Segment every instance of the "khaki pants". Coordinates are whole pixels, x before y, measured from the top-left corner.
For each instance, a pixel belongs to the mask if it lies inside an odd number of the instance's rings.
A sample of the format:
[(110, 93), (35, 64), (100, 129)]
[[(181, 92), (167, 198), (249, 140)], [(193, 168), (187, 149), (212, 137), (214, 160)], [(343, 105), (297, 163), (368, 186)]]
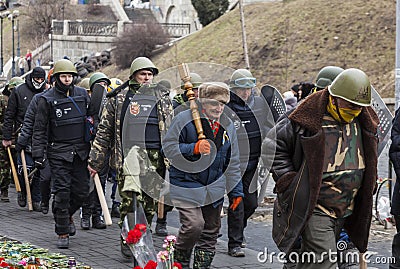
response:
[(196, 246), (197, 248), (208, 251), (213, 252), (215, 251), (215, 246), (217, 242), (218, 234), (220, 229), (221, 223), (220, 213), (222, 208), (222, 204), (216, 207), (209, 205), (201, 207), (196, 207), (188, 203), (173, 201), (173, 203), (179, 212), (180, 223), (181, 225), (178, 235), (176, 245), (176, 249), (191, 249)]

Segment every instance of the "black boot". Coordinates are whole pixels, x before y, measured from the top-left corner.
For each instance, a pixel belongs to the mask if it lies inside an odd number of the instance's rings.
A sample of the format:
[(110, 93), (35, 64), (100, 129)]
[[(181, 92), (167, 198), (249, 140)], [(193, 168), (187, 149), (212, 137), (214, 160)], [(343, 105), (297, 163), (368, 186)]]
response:
[(21, 207), (25, 207), (26, 205), (26, 196), (20, 192), (18, 192), (18, 196), (17, 201), (19, 206)]
[(214, 256), (215, 256), (215, 252), (213, 252), (196, 248), (195, 248), (194, 252), (194, 256), (193, 269), (209, 269), (213, 260)]
[(44, 214), (48, 214), (49, 210), (49, 202), (42, 201), (40, 205), (41, 207), (41, 212)]
[(70, 216), (69, 223), (69, 236), (74, 236), (76, 233), (76, 229), (72, 216)]
[(167, 225), (166, 220), (163, 220), (157, 219), (155, 231), (156, 235), (161, 236), (167, 236), (168, 234)]
[(9, 199), (8, 193), (8, 189), (2, 189), (1, 192), (1, 201), (3, 202), (7, 202), (11, 201)]
[(119, 207), (120, 203), (116, 202), (113, 202), (111, 212), (111, 217), (118, 218), (120, 218), (120, 214)]
[(104, 221), (103, 222), (103, 218), (99, 215), (92, 215), (92, 227), (96, 229), (106, 229), (106, 225)]
[(42, 211), (41, 208), (41, 203), (39, 202), (32, 202), (33, 211), (37, 212), (41, 212)]
[(133, 255), (129, 247), (125, 242), (125, 241), (121, 236), (120, 243), (120, 249), (121, 253), (124, 258), (129, 259), (133, 257)]
[(69, 245), (69, 239), (68, 235), (60, 235), (57, 242), (57, 247), (60, 249), (68, 249)]
[(192, 249), (187, 250), (175, 249), (174, 252), (174, 260), (182, 265), (182, 269), (190, 269), (190, 261), (192, 250)]

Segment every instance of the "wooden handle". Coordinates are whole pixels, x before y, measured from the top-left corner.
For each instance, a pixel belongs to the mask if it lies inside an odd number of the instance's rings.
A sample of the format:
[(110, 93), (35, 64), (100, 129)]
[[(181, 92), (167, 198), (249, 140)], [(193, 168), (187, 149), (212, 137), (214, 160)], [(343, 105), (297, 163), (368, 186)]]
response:
[(199, 141), (200, 139), (204, 139), (207, 137), (205, 137), (201, 122), (200, 116), (197, 105), (195, 95), (192, 89), (194, 87), (193, 86), (190, 82), (191, 78), (190, 76), (190, 72), (187, 64), (183, 63), (178, 65), (178, 67), (179, 73), (181, 78), (184, 83), (184, 87), (190, 104), (190, 108), (192, 113), (192, 117), (195, 125)]
[(161, 219), (164, 218), (164, 196), (161, 196), (158, 202), (158, 207), (157, 218)]
[(108, 208), (104, 194), (103, 189), (101, 184), (100, 179), (97, 173), (96, 173), (94, 177), (94, 180), (97, 192), (101, 206), (103, 212), (105, 223), (105, 224), (109, 226), (112, 225), (112, 220)]
[(365, 260), (364, 259), (364, 253), (359, 253), (359, 268), (362, 269), (367, 269), (367, 264)]
[(26, 192), (28, 205), (28, 209), (29, 211), (33, 211), (32, 200), (31, 196), (30, 185), (28, 175), (26, 162), (24, 150), (21, 150), (21, 159), (23, 167), (23, 173), (24, 175)]
[(18, 177), (14, 163), (12, 156), (10, 147), (7, 147), (7, 149), (10, 161), (12, 171), (14, 182), (16, 189), (17, 192), (21, 192), (21, 188), (19, 182)]

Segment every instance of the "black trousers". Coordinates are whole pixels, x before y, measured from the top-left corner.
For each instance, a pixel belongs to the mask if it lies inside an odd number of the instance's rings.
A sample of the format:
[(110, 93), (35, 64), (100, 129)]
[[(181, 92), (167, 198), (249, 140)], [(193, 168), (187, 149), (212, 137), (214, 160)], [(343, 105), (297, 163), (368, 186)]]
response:
[(39, 171), (40, 177), (40, 189), (42, 201), (42, 203), (48, 204), (51, 196), (51, 175), (50, 166), (48, 160), (46, 160), (45, 163), (45, 167)]
[(82, 160), (75, 154), (73, 161), (69, 162), (59, 159), (49, 159), (51, 171), (51, 177), (53, 181), (53, 187), (54, 199), (52, 205), (52, 210), (55, 221), (55, 232), (59, 235), (64, 235), (69, 233), (69, 219), (81, 206), (84, 200), (87, 198), (89, 189), (89, 173), (87, 167), (87, 160)]
[(227, 216), (228, 230), (228, 248), (240, 246), (243, 241), (243, 236), (244, 229), (247, 225), (247, 221), (250, 217), (255, 211), (258, 205), (258, 201), (257, 197), (258, 195), (257, 191), (250, 193), (249, 191), (251, 183), (255, 175), (257, 170), (258, 160), (250, 160), (248, 165), (242, 176), (243, 189), (244, 195), (243, 202), (237, 207), (235, 211), (231, 210), (230, 207), (232, 203), (231, 198), (229, 202), (229, 207)]

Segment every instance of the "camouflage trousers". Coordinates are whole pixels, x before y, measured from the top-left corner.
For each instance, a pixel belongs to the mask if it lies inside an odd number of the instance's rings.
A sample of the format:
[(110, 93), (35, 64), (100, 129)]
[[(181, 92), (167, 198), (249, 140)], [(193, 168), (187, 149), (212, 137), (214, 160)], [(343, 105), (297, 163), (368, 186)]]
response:
[(1, 146), (0, 151), (0, 190), (7, 190), (11, 182), (11, 167), (8, 154), (5, 148)]
[[(165, 166), (163, 158), (158, 150), (140, 150), (139, 153), (143, 159), (148, 160), (148, 164), (146, 166), (145, 171), (141, 172), (140, 176), (141, 188), (141, 193), (137, 197), (137, 202), (142, 204), (148, 225), (151, 226), (152, 220), (158, 209), (158, 202), (163, 184), (165, 173)], [(133, 192), (124, 192), (122, 191), (124, 184), (124, 176), (121, 169), (117, 174), (118, 189), (121, 199), (120, 208), (120, 217), (119, 226), (122, 227), (122, 224), (127, 213), (133, 212)], [(165, 206), (164, 213), (172, 210), (172, 206)], [(165, 213), (163, 217), (165, 219)]]

